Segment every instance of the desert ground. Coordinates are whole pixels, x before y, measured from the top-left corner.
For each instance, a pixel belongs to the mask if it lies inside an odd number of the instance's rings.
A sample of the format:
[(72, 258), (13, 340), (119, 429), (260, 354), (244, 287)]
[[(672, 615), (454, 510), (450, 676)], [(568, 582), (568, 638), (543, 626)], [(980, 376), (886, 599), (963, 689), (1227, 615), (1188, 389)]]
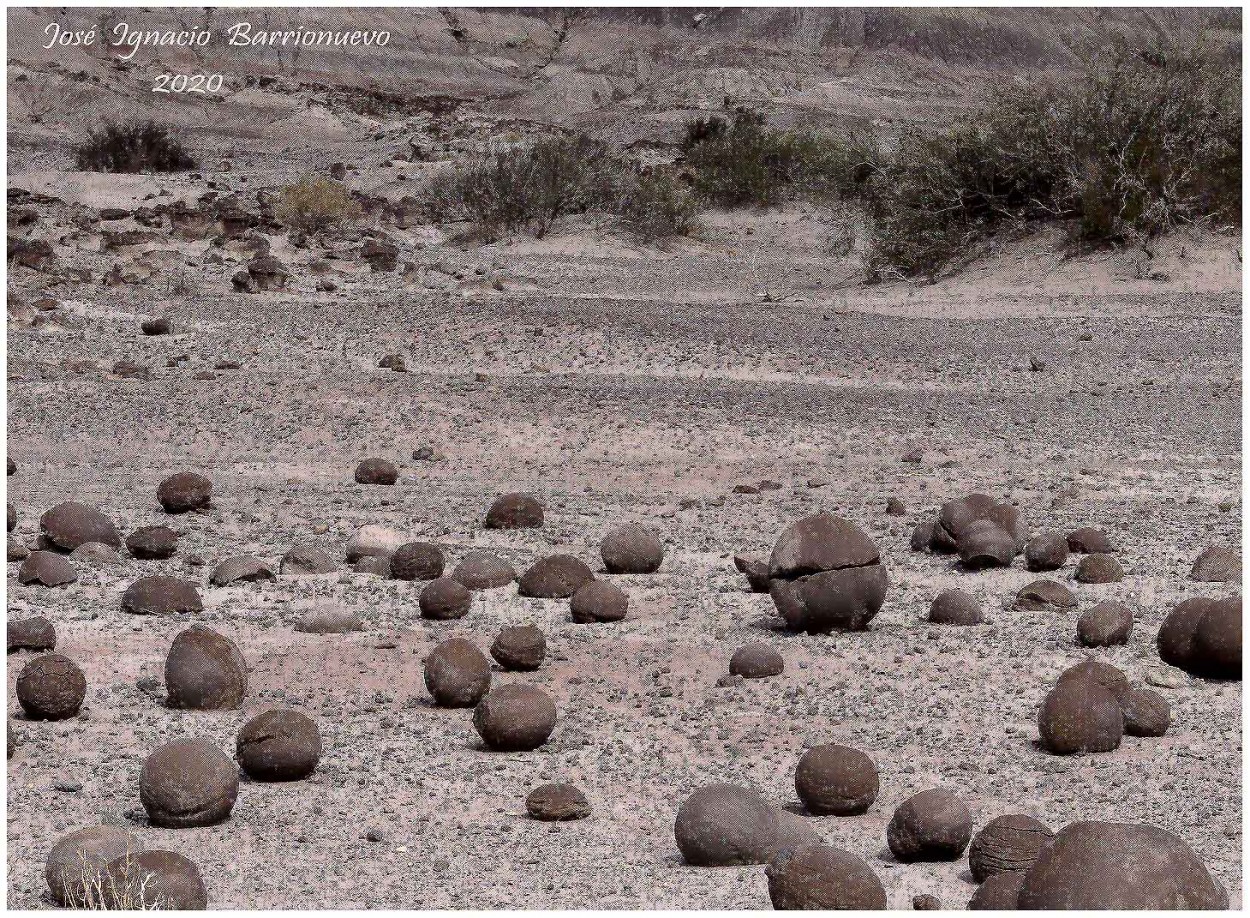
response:
[[(1183, 837), (1240, 907), (1242, 893), (1241, 683), (1199, 680), (1160, 662), (1154, 635), (1178, 600), (1235, 593), (1236, 585), (1192, 582), (1189, 567), (1208, 545), (1241, 545), (1241, 264), (1238, 238), (1200, 233), (1166, 239), (1147, 268), (1126, 251), (1072, 255), (1048, 235), (1009, 242), (993, 257), (939, 283), (863, 285), (852, 256), (830, 245), (829, 215), (801, 206), (758, 212), (706, 212), (698, 237), (649, 247), (583, 217), (543, 238), (454, 246), (455, 227), (387, 226), (409, 269), (374, 272), (352, 240), (300, 248), (278, 233), (265, 240), (292, 275), (284, 289), (247, 294), (231, 286), (263, 227), (230, 239), (186, 238), (135, 219), (136, 209), (233, 193), (253, 204), (256, 192), (346, 160), (350, 188), (397, 199), (412, 163), (381, 159), (399, 136), (337, 115), (344, 137), (299, 148), (280, 166), (267, 145), (233, 137), (210, 149), (193, 175), (123, 176), (81, 173), (33, 127), (10, 158), (10, 233), (17, 207), (34, 213), (16, 232), (53, 243), (51, 260), (9, 266), (7, 499), (17, 508), (16, 538), (33, 546), (42, 512), (66, 499), (99, 506), (123, 532), (163, 523), (180, 533), (170, 560), (75, 561), (79, 581), (61, 590), (7, 580), (9, 621), (42, 614), (89, 683), (81, 714), (57, 723), (25, 720), (13, 690), (25, 654), (8, 656), (9, 719), (19, 746), (7, 764), (9, 907), (48, 908), (43, 858), (65, 832), (104, 821), (198, 864), (213, 908), (768, 908), (763, 867), (691, 868), (674, 846), (673, 817), (689, 793), (715, 780), (745, 784), (799, 814), (793, 771), (804, 748), (834, 741), (868, 751), (880, 768), (880, 796), (862, 817), (803, 817), (829, 843), (862, 856), (882, 880), (892, 909), (923, 893), (962, 909), (975, 889), (966, 862), (899, 864), (885, 846), (885, 827), (897, 804), (937, 785), (957, 792), (979, 828), (1002, 813), (1029, 813), (1055, 829), (1080, 818), (1155, 824)], [(369, 523), (442, 545), (450, 568), (472, 550), (497, 551), (520, 572), (546, 554), (572, 553), (629, 595), (625, 621), (574, 625), (566, 601), (518, 597), (515, 586), (475, 594), (470, 613), (454, 622), (421, 619), (417, 584), (352, 571), (213, 587), (207, 575), (222, 558), (250, 553), (274, 564), (294, 545), (317, 545), (341, 560), (349, 537)], [(204, 736), (231, 755), (240, 725), (270, 707), (293, 707), (317, 720), (324, 752), (313, 776), (287, 785), (244, 781), (230, 819), (211, 827), (166, 830), (149, 824), (138, 797), (138, 772), (150, 751), (180, 736)], [(768, 595), (750, 592), (733, 556), (765, 559), (787, 524), (822, 510), (853, 520), (876, 541), (891, 581), (884, 607), (866, 633), (787, 633)], [(1022, 566), (966, 572), (951, 557), (910, 550), (911, 530), (946, 501), (976, 491), (1015, 503), (1032, 532), (1098, 526), (1111, 536), (1126, 578), (1108, 586), (1072, 582), (1075, 557), (1053, 575), (1077, 594), (1077, 609), (1017, 611), (1015, 592), (1038, 576)], [(547, 661), (534, 673), (494, 673), (495, 684), (530, 682), (550, 692), (560, 712), (551, 740), (531, 753), (486, 751), (463, 710), (434, 707), (423, 681), (422, 660), (442, 639), (462, 635), (485, 650), (502, 626), (536, 624), (547, 637)], [(1093, 655), (1169, 701), (1173, 726), (1159, 739), (1129, 737), (1112, 753), (1055, 757), (1038, 746), (1037, 708), (1060, 672)], [(230, 637), (248, 662), (249, 694), (238, 710), (184, 712), (163, 705), (162, 666), (174, 634), (199, 621)], [(119, 597), (138, 576), (169, 572), (200, 584), (203, 613), (162, 617), (125, 614)], [(666, 557), (655, 575), (604, 575), (598, 544), (611, 526), (637, 521), (661, 534)], [(1075, 641), (1079, 612), (1107, 598), (1127, 603), (1136, 619), (1127, 645), (1087, 651)], [(593, 807), (589, 819), (547, 824), (526, 817), (525, 795), (551, 780), (578, 785)], [(156, 502), (159, 481), (185, 469), (213, 480), (211, 506), (174, 518)], [(506, 491), (534, 492), (546, 508), (542, 529), (483, 529), (487, 506)], [(974, 593), (988, 615), (984, 625), (945, 628), (925, 621), (934, 595), (953, 586)], [(728, 679), (729, 655), (754, 640), (772, 644), (786, 661), (780, 677)], [(359, 614), (364, 631), (321, 635), (294, 630), (302, 614), (331, 609)], [(354, 484), (356, 463), (376, 455), (401, 467), (393, 487)], [(147, 337), (140, 322), (167, 316), (173, 333)], [(404, 373), (378, 366), (401, 354)]]

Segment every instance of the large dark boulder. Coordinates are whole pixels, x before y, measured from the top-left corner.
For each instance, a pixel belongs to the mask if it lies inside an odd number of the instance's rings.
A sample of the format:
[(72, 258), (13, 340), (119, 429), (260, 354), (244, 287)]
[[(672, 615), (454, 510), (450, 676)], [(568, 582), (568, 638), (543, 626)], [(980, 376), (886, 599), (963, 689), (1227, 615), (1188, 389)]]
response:
[(238, 647), (223, 635), (205, 625), (196, 624), (175, 636), (165, 662), (164, 672), (168, 705), (173, 708), (200, 710), (221, 710), (237, 708), (247, 695), (248, 676), (246, 663)]
[(638, 524), (628, 524), (613, 528), (605, 536), (601, 544), (601, 557), (609, 574), (650, 574), (659, 569), (663, 560), (663, 544), (654, 532)]
[(168, 477), (159, 484), (157, 491), (157, 499), (167, 513), (176, 514), (184, 513), (205, 508), (211, 503), (212, 483), (207, 477), (194, 472), (179, 472)]
[(56, 505), (44, 513), (40, 519), (41, 532), (48, 546), (68, 552), (87, 542), (99, 542), (116, 549), (122, 546), (121, 535), (113, 523), (98, 509), (81, 503), (70, 501)]
[(1010, 814), (995, 818), (974, 836), (969, 847), (969, 865), (973, 878), (979, 883), (994, 875), (1004, 872), (1024, 872), (1035, 862), (1039, 849), (1055, 835), (1042, 821), (1024, 814)]
[(535, 495), (524, 493), (510, 493), (497, 498), (488, 509), (484, 524), (485, 528), (498, 529), (538, 528), (542, 526), (544, 521), (543, 507)]
[(808, 749), (800, 758), (796, 769), (795, 782), (796, 791), (807, 809), (815, 815), (853, 816), (864, 813), (876, 799), (879, 788), (879, 778), (877, 766), (869, 756), (857, 749), (836, 744), (825, 744)]
[(123, 611), (135, 614), (167, 615), (202, 611), (203, 603), (195, 583), (170, 576), (155, 575), (138, 579), (131, 584), (123, 594), (121, 603)]
[(496, 751), (509, 752), (533, 750), (544, 744), (554, 729), (558, 714), (555, 703), (546, 692), (536, 686), (514, 684), (495, 687), (478, 703), (473, 716), (473, 725), (487, 746)]
[(176, 740), (158, 748), (146, 760), (140, 773), (140, 800), (153, 824), (163, 828), (181, 828), (213, 825), (226, 819), (233, 808), (239, 789), (238, 768), (229, 757), (205, 738)]
[(520, 579), (518, 586), (518, 595), (525, 597), (567, 599), (572, 597), (580, 588), (594, 579), (594, 574), (584, 562), (568, 554), (558, 554), (541, 559), (533, 564)]
[(1160, 657), (1166, 663), (1184, 669), (1192, 675), (1209, 679), (1241, 679), (1242, 612), (1240, 595), (1220, 599), (1198, 597), (1182, 601), (1166, 617), (1157, 635), (1156, 641)]
[(943, 788), (933, 788), (914, 795), (896, 809), (887, 828), (887, 842), (891, 851), (898, 860), (905, 863), (920, 861), (949, 861), (959, 857), (968, 845), (972, 832), (972, 817), (966, 805), (952, 792)]

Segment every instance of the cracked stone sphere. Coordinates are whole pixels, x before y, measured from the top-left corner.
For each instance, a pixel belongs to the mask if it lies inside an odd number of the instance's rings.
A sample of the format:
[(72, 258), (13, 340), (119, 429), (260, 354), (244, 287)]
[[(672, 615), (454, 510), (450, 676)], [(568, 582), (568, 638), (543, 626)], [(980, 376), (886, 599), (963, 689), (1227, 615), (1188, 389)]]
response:
[(78, 713), (85, 698), (87, 682), (82, 671), (71, 659), (61, 654), (51, 653), (31, 659), (21, 670), (16, 681), (16, 696), (23, 710), (30, 719), (54, 721), (67, 719)]
[(287, 709), (276, 709), (261, 713), (247, 722), (240, 730), (236, 739), (236, 759), (244, 771), (254, 779), (264, 781), (291, 781), (303, 779), (314, 771), (319, 761), (322, 747), (319, 730), (315, 721), (303, 713)]
[(1053, 838), (1054, 833), (1041, 821), (1024, 814), (1011, 814), (994, 818), (974, 836), (969, 847), (969, 865), (973, 878), (979, 883), (994, 875), (1004, 872), (1023, 872), (1032, 866), (1042, 845)]
[(212, 482), (205, 476), (192, 472), (179, 472), (168, 477), (159, 484), (157, 491), (157, 499), (165, 511), (172, 514), (184, 513), (205, 508), (211, 503)]
[(229, 639), (208, 626), (196, 624), (176, 635), (166, 658), (164, 672), (168, 705), (172, 708), (199, 710), (223, 710), (237, 708), (247, 695), (248, 675), (246, 663), (238, 647)]
[(49, 547), (68, 552), (87, 542), (98, 542), (116, 549), (121, 547), (122, 540), (119, 532), (112, 522), (98, 509), (81, 503), (70, 501), (56, 505), (44, 513), (40, 519), (41, 532)]
[(473, 725), (487, 746), (496, 751), (528, 751), (538, 748), (546, 742), (555, 727), (558, 713), (555, 703), (546, 692), (536, 686), (514, 684), (495, 687), (478, 703), (473, 716)]
[(509, 493), (501, 496), (494, 501), (488, 510), (484, 523), (486, 529), (504, 529), (537, 528), (542, 526), (544, 521), (543, 507), (536, 496), (526, 493)]
[(664, 554), (662, 541), (654, 532), (638, 524), (628, 524), (614, 528), (607, 533), (601, 544), (601, 554), (606, 570), (612, 574), (650, 574), (658, 570), (662, 563)]
[(896, 809), (887, 828), (887, 840), (890, 850), (900, 862), (933, 861), (947, 861), (957, 859), (968, 845), (972, 832), (972, 818), (967, 806), (952, 792), (941, 787), (923, 791), (911, 797)]
[(205, 738), (178, 739), (158, 748), (145, 761), (140, 776), (140, 799), (152, 823), (163, 828), (181, 828), (207, 826), (221, 822), (229, 816), (238, 794), (239, 774), (235, 763), (223, 752)]
[(865, 813), (875, 800), (879, 790), (879, 777), (877, 767), (871, 758), (860, 750), (837, 744), (825, 744), (808, 749), (800, 758), (795, 773), (795, 786), (799, 797), (810, 812), (816, 815), (850, 816)]
[(81, 908), (88, 903), (87, 878), (102, 874), (110, 863), (120, 857), (138, 853), (142, 847), (140, 840), (129, 832), (113, 826), (97, 825), (77, 830), (62, 837), (54, 844), (46, 859), (44, 875), (52, 900), (59, 905)]
[(427, 688), (437, 704), (443, 707), (473, 707), (487, 694), (491, 683), (491, 671), (489, 661), (473, 643), (465, 638), (452, 637), (437, 645), (426, 659), (424, 667), (424, 677)]
[(814, 844), (781, 851), (769, 861), (765, 870), (770, 899), (775, 910), (864, 910), (881, 911), (886, 909), (887, 901), (883, 885), (869, 865), (855, 854), (823, 844)]

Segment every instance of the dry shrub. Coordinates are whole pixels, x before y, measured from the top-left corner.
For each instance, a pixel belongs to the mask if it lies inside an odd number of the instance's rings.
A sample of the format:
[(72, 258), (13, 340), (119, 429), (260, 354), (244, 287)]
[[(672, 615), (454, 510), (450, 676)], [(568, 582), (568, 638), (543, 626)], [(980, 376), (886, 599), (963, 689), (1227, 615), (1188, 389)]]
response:
[(122, 122), (106, 122), (103, 127), (90, 133), (86, 141), (77, 150), (78, 168), (87, 171), (122, 173), (187, 171), (196, 167), (196, 161), (171, 134), (171, 129), (153, 121), (130, 120)]
[(626, 228), (640, 239), (650, 242), (659, 242), (674, 237), (691, 235), (698, 227), (698, 209), (695, 197), (686, 186), (668, 171), (658, 168), (644, 169), (633, 168), (623, 170), (618, 182), (615, 209)]
[(282, 188), (275, 212), (280, 221), (301, 232), (314, 233), (339, 228), (359, 220), (363, 210), (346, 187), (340, 183), (326, 178), (306, 177)]

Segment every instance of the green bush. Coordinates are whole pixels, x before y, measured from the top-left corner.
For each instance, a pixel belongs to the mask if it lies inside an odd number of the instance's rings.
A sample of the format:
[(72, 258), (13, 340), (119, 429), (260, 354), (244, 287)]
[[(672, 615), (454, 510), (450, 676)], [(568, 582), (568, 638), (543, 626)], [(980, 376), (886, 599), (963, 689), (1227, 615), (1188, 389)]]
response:
[(77, 163), (80, 170), (120, 173), (187, 171), (196, 167), (195, 160), (170, 133), (170, 129), (153, 121), (131, 120), (122, 122), (107, 122), (98, 130), (92, 131), (77, 150)]
[(660, 241), (671, 237), (689, 235), (698, 227), (697, 202), (686, 186), (668, 172), (658, 169), (643, 170), (631, 169), (625, 171), (619, 181), (615, 211), (633, 234), (646, 241)]
[(348, 189), (341, 183), (325, 178), (306, 177), (282, 188), (275, 210), (276, 217), (283, 223), (302, 232), (318, 232), (343, 226), (360, 218), (362, 210), (358, 202), (353, 199)]

